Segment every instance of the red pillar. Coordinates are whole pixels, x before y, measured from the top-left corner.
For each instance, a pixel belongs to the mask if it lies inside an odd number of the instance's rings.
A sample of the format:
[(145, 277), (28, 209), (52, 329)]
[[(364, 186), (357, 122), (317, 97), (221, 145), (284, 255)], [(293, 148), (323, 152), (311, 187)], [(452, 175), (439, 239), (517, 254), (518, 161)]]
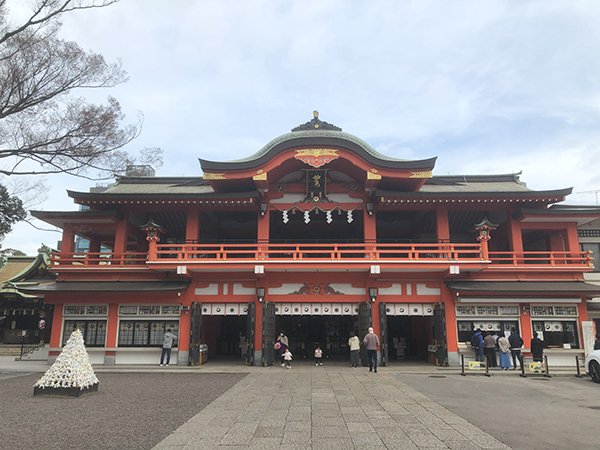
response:
[(363, 216), (364, 238), (365, 241), (371, 241), (375, 242), (377, 237), (376, 228), (376, 215), (374, 211), (372, 215), (368, 215), (366, 208), (363, 211)]
[(187, 212), (186, 233), (186, 241), (197, 241), (199, 238), (199, 209), (198, 205), (190, 205)]
[(71, 224), (65, 224), (63, 230), (61, 245), (61, 256), (68, 258), (70, 257), (74, 250), (74, 233)]
[(509, 232), (511, 248), (514, 254), (515, 260), (515, 266), (523, 257), (523, 247), (522, 234), (521, 230), (520, 223), (511, 217), (509, 217)]
[[(582, 295), (582, 302), (577, 305), (578, 313), (578, 334), (580, 346), (580, 349), (584, 349), (583, 335), (582, 330), (582, 322), (590, 320), (588, 316), (587, 306), (585, 297)], [(596, 330), (597, 334), (600, 330)]]
[(450, 235), (448, 213), (448, 209), (447, 205), (439, 205), (436, 210), (436, 229), (438, 242), (442, 240), (449, 242), (450, 240)]
[(579, 252), (579, 243), (577, 231), (577, 225), (574, 221), (567, 224), (566, 237), (566, 245), (568, 252), (575, 253)]
[[(186, 311), (182, 311), (180, 317), (180, 321), (178, 337), (178, 347), (180, 351), (188, 351), (190, 342), (190, 322), (191, 318), (190, 309)], [(188, 288), (187, 291), (181, 294), (178, 299), (174, 299), (172, 303), (182, 302), (182, 306), (191, 306), (191, 301), (194, 295), (194, 288)], [(181, 361), (178, 361), (178, 365), (181, 365)]]
[(128, 227), (128, 215), (126, 212), (124, 219), (117, 223), (113, 253), (115, 259), (120, 257), (126, 252), (127, 248), (127, 239), (128, 235), (127, 231)]
[(524, 343), (523, 347), (529, 351), (530, 351), (530, 344), (532, 337), (533, 333), (530, 312), (528, 313), (523, 311), (523, 306), (529, 306), (521, 304), (519, 305), (520, 311), (520, 327), (521, 325), (520, 334)]
[(445, 310), (446, 332), (447, 348), (448, 352), (458, 352), (458, 343), (457, 328), (455, 306), (455, 294), (448, 289), (444, 283), (440, 283), (441, 287), (441, 298), (444, 304)]
[(106, 347), (109, 348), (113, 348), (117, 347), (118, 323), (118, 303), (110, 303), (108, 310), (107, 332)]
[[(54, 304), (52, 326), (51, 330), (50, 345), (51, 348), (57, 348), (61, 347), (61, 339), (63, 316), (63, 304), (61, 303), (59, 304)], [(57, 355), (61, 352), (51, 352), (51, 355)]]

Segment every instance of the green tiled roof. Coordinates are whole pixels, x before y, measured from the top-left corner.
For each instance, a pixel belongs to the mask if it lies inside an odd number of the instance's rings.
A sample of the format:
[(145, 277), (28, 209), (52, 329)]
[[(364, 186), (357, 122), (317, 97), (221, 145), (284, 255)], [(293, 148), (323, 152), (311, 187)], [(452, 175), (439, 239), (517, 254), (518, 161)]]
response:
[(253, 161), (258, 159), (263, 156), (276, 146), (282, 143), (300, 138), (318, 138), (322, 137), (342, 139), (353, 143), (363, 148), (368, 153), (378, 159), (388, 161), (407, 161), (407, 160), (389, 157), (378, 152), (363, 140), (353, 135), (341, 131), (325, 130), (305, 130), (303, 131), (297, 131), (284, 134), (272, 140), (268, 143), (256, 153), (248, 157), (236, 160), (227, 161), (233, 163), (240, 163)]

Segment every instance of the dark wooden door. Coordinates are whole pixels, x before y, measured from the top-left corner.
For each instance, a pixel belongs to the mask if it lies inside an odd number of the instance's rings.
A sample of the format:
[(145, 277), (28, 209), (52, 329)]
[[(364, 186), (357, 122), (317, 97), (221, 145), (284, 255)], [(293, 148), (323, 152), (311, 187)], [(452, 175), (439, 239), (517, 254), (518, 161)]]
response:
[(443, 366), (448, 366), (447, 338), (446, 331), (445, 303), (436, 303), (434, 307), (433, 326), (434, 327), (433, 331), (434, 343), (436, 350), (435, 354), (436, 356), (436, 365)]
[(274, 303), (265, 301), (263, 304), (263, 337), (262, 360), (263, 366), (273, 366), (275, 358), (274, 351), (274, 346), (276, 338), (275, 321), (275, 307)]
[(364, 366), (368, 366), (368, 356), (367, 352), (366, 347), (362, 342), (364, 338), (368, 332), (368, 328), (372, 326), (372, 307), (371, 302), (363, 302), (358, 304), (358, 324), (359, 338), (361, 343), (360, 352), (359, 352), (361, 364)]
[(191, 306), (190, 317), (190, 335), (189, 346), (188, 365), (194, 366), (195, 365), (201, 364), (200, 358), (201, 332), (202, 312), (201, 307), (201, 303), (197, 302), (193, 302)]
[(247, 316), (247, 328), (246, 337), (247, 341), (246, 348), (246, 365), (253, 366), (254, 364), (254, 349), (255, 327), (255, 303), (251, 301), (248, 305)]

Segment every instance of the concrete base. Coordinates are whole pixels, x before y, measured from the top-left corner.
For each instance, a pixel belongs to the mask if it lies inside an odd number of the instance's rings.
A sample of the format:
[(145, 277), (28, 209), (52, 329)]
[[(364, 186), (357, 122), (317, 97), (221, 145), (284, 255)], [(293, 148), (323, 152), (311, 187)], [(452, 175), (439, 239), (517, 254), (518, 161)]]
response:
[(104, 358), (104, 365), (114, 365), (115, 363), (115, 355), (105, 355)]
[(259, 351), (255, 351), (254, 354), (254, 365), (257, 366), (262, 366), (262, 352), (261, 350)]
[(78, 397), (85, 393), (92, 392), (96, 392), (98, 389), (98, 383), (83, 389), (77, 388), (68, 388), (62, 387), (56, 388), (48, 387), (46, 388), (34, 387), (34, 396), (39, 395), (60, 395), (65, 396)]
[(189, 351), (179, 351), (177, 357), (177, 365), (182, 366), (186, 366), (188, 365)]
[(448, 352), (448, 364), (451, 368), (456, 366), (460, 367), (461, 361), (459, 352)]

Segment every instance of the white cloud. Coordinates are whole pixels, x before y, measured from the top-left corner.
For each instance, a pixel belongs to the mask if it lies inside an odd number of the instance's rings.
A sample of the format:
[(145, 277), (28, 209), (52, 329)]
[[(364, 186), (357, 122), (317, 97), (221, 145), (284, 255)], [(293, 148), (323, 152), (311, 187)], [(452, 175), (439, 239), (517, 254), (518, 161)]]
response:
[[(109, 60), (122, 59), (131, 81), (112, 90), (95, 92), (94, 99), (113, 95), (118, 98), (131, 121), (140, 110), (146, 119), (142, 135), (129, 146), (129, 150), (158, 146), (164, 149), (166, 163), (159, 175), (200, 175), (197, 158), (223, 160), (243, 158), (255, 152), (271, 139), (310, 119), (313, 109), (319, 110), (322, 118), (365, 140), (386, 155), (417, 160), (439, 155), (435, 173), (494, 173), (524, 170), (522, 179), (537, 190), (575, 185), (575, 192), (600, 188), (596, 167), (599, 159), (600, 79), (600, 37), (596, 30), (600, 19), (600, 1), (468, 1), (464, 2), (420, 1), (266, 1), (127, 0), (105, 9), (82, 12), (64, 18), (64, 36), (102, 54)], [(75, 209), (65, 189), (88, 190), (72, 178), (57, 177), (46, 209)], [(31, 250), (30, 237), (38, 234), (26, 230), (17, 238), (21, 226), (2, 244)], [(573, 201), (585, 198), (584, 194), (571, 196)]]

